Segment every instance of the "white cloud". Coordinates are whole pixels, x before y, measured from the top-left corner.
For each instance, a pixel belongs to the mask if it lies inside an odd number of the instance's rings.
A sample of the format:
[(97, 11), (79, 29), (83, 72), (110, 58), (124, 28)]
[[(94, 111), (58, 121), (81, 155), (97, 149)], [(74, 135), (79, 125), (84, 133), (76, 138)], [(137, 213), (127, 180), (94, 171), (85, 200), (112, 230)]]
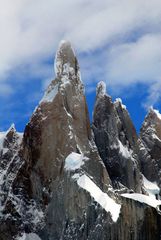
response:
[[(26, 72), (32, 76), (42, 76), (42, 80), (52, 77), (52, 72), (48, 65), (45, 61), (54, 54), (59, 41), (63, 38), (69, 39), (73, 44), (80, 57), (83, 75), (87, 84), (91, 85), (90, 81), (96, 81), (96, 78), (109, 80), (111, 86), (122, 87), (138, 82), (147, 82), (152, 85), (160, 83), (160, 76), (161, 70), (160, 63), (161, 49), (160, 51), (161, 33), (160, 27), (161, 21), (161, 0), (148, 1), (142, 0), (104, 0), (100, 1), (92, 0), (45, 0), (4, 0), (0, 0), (0, 85), (5, 84), (9, 91), (10, 86), (5, 83), (11, 73), (15, 70), (17, 74), (17, 79), (27, 80), (26, 76)], [(134, 43), (131, 38), (137, 35), (141, 37)]]
[(147, 110), (148, 109), (152, 106), (153, 106), (158, 102), (161, 100), (161, 79), (159, 80), (157, 80), (159, 81), (154, 83), (149, 87), (148, 92), (149, 94), (147, 98), (143, 103), (143, 108), (144, 106)]
[(111, 48), (108, 56), (107, 69), (107, 76), (111, 81), (111, 85), (128, 85), (133, 83), (142, 82), (149, 83), (153, 82), (160, 81), (161, 71), (161, 50), (160, 46), (161, 42), (161, 34), (147, 34), (139, 39), (138, 41), (130, 43), (118, 45)]

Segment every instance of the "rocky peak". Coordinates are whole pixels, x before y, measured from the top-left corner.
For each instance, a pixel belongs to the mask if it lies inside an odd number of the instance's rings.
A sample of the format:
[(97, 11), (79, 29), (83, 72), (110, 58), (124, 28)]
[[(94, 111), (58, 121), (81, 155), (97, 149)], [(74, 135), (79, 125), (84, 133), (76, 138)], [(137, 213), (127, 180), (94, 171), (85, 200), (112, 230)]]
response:
[(12, 124), (9, 129), (5, 132), (0, 132), (0, 149), (2, 152), (2, 156), (3, 154), (3, 153), (7, 151), (15, 145), (19, 145), (22, 139), (22, 134), (17, 132), (15, 128), (15, 126), (16, 125)]
[(106, 83), (102, 81), (101, 81), (97, 84), (96, 93), (97, 98), (102, 97), (106, 94)]
[(69, 95), (69, 97), (72, 96), (72, 97), (77, 96), (84, 95), (84, 87), (82, 83), (80, 73), (78, 61), (75, 54), (70, 42), (64, 40), (60, 42), (57, 52), (56, 52), (54, 68), (55, 70), (56, 79), (51, 82), (46, 91), (40, 103), (45, 102), (52, 102), (58, 93), (65, 96), (65, 97)]
[[(120, 108), (126, 110), (126, 106), (122, 103), (122, 99), (120, 98), (116, 98), (116, 101), (115, 99), (114, 104), (116, 108)], [(127, 113), (128, 113), (128, 112), (127, 111)]]
[(61, 78), (65, 75), (65, 76), (70, 74), (72, 78), (78, 76), (79, 72), (79, 67), (77, 59), (73, 49), (72, 50), (71, 43), (69, 42), (64, 40), (60, 42), (59, 47), (56, 53), (55, 62), (55, 69), (56, 77)]
[[(141, 135), (146, 134), (156, 134), (156, 135), (160, 140), (161, 138), (161, 115), (158, 110), (156, 110), (151, 107), (146, 117), (145, 118), (145, 119), (141, 128)], [(154, 135), (153, 136), (154, 138)]]
[(0, 133), (0, 137), (1, 144), (0, 149), (1, 147), (0, 158), (0, 207), (1, 214), (5, 207), (6, 200), (9, 195), (10, 190), (12, 189), (11, 187), (15, 177), (21, 164), (21, 162), (17, 160), (18, 151), (19, 151), (21, 145), (22, 139), (22, 134), (17, 132), (13, 123), (11, 126), (6, 132)]
[[(87, 106), (79, 71), (79, 65), (70, 43), (62, 41), (56, 55), (55, 66), (56, 78), (52, 81), (26, 127), (21, 144), (21, 138), (13, 126), (5, 133), (0, 133), (0, 146), (1, 150), (0, 167), (0, 240), (23, 239), (32, 239), (51, 240), (56, 239), (69, 240), (73, 239), (82, 240), (95, 240), (104, 239), (109, 240), (122, 239), (126, 240), (133, 239), (160, 239), (160, 227), (161, 219), (158, 214), (161, 201), (154, 198), (159, 195), (159, 189), (156, 183), (149, 182), (145, 177), (141, 178), (138, 160), (137, 135), (127, 110), (119, 99), (113, 103), (110, 96), (106, 94), (106, 88), (104, 82), (98, 83), (96, 102), (94, 112), (93, 127), (95, 143), (92, 138)], [(140, 179), (144, 181), (144, 191), (148, 196), (141, 194), (141, 188)]]
[[(80, 78), (78, 62), (69, 42), (62, 42), (60, 45), (56, 55), (55, 65), (56, 73), (56, 78), (52, 81), (39, 105), (36, 109), (25, 129), (22, 148), (21, 147), (20, 157), (24, 162), (14, 183), (14, 193), (19, 196), (23, 194), (29, 199), (33, 199), (37, 204), (38, 208), (45, 209), (47, 220), (44, 231), (50, 235), (50, 239), (60, 239), (62, 234), (68, 234), (68, 229), (72, 226), (74, 218), (75, 228), (81, 227), (84, 218), (88, 210), (89, 202), (93, 201), (89, 195), (85, 193), (85, 189), (81, 191), (83, 197), (80, 196), (80, 191), (78, 191), (78, 183), (85, 181), (89, 182), (93, 181), (100, 190), (107, 190), (110, 184), (109, 176), (99, 155), (95, 144), (91, 137), (91, 132), (88, 111), (83, 89), (83, 85)], [(32, 221), (30, 216), (28, 221)], [(73, 208), (76, 204), (77, 208)], [(27, 211), (25, 208), (23, 211)]]
[(140, 131), (140, 140), (147, 152), (146, 155), (146, 159), (142, 158), (143, 173), (149, 177), (149, 179), (153, 181), (157, 181), (161, 187), (161, 180), (160, 182), (161, 176), (160, 168), (161, 166), (161, 119), (161, 115), (158, 110), (156, 110), (152, 108), (151, 107), (144, 121)]
[(105, 92), (104, 84), (99, 83), (97, 89), (97, 94), (93, 117), (93, 128), (95, 140), (97, 146), (101, 157), (105, 164), (108, 172), (110, 176), (113, 181), (113, 185), (115, 188), (119, 188), (119, 183), (123, 185), (129, 189), (140, 192), (141, 191), (140, 178), (139, 164), (139, 160), (136, 153), (137, 151), (137, 136), (136, 131), (128, 113), (125, 107), (120, 99), (118, 99), (113, 103), (110, 96), (108, 96)]
[(156, 142), (158, 146), (159, 147), (161, 140), (161, 115), (158, 110), (156, 110), (152, 108), (151, 107), (142, 125), (140, 132), (140, 136), (145, 145), (147, 145), (148, 149), (151, 151), (154, 145), (156, 146)]
[(74, 51), (72, 47), (70, 42), (64, 40), (60, 42), (59, 47), (56, 53), (55, 62), (55, 71), (57, 82), (58, 80), (59, 87), (62, 91), (62, 94), (65, 87), (70, 84), (74, 86), (77, 91), (77, 94), (81, 93), (79, 92), (83, 93), (84, 89), (83, 85), (81, 81), (81, 77), (80, 73), (79, 64)]

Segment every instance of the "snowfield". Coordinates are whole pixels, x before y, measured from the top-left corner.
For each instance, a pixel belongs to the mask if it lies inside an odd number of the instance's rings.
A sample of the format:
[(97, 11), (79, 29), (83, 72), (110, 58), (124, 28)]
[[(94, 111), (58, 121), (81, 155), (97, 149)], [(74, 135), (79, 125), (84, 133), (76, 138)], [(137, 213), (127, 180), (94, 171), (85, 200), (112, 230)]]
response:
[(71, 152), (73, 153), (69, 154), (65, 160), (65, 164), (64, 168), (67, 170), (73, 171), (80, 168), (84, 163), (84, 162), (83, 158), (84, 159), (82, 154), (77, 154), (79, 153)]
[(159, 193), (160, 191), (159, 187), (158, 187), (156, 182), (151, 182), (147, 179), (145, 179), (147, 178), (143, 175), (142, 174), (144, 187), (146, 191), (149, 195), (149, 196), (141, 194), (136, 193), (128, 194), (124, 193), (126, 194), (122, 194), (120, 195), (126, 198), (132, 199), (139, 202), (144, 203), (152, 207), (157, 208), (160, 204), (161, 206), (161, 200), (157, 200), (156, 197), (156, 196), (159, 197)]
[[(118, 218), (120, 213), (121, 205), (116, 203), (116, 202), (100, 189), (86, 174), (80, 175), (79, 173), (75, 173), (72, 178), (76, 180), (78, 185), (89, 193), (90, 195), (102, 208), (111, 213), (112, 219), (115, 223), (116, 222)], [(81, 154), (80, 154), (73, 152), (72, 153), (68, 155), (68, 156), (65, 160), (65, 167), (64, 165), (65, 170), (69, 171), (73, 171), (82, 168), (80, 167), (84, 164), (84, 160), (88, 159)]]
[(76, 174), (72, 177), (77, 179), (77, 184), (82, 188), (88, 192), (91, 196), (102, 208), (106, 210), (106, 212), (110, 212), (112, 217), (112, 219), (115, 223), (116, 222), (118, 218), (120, 213), (121, 205), (116, 203), (116, 202), (100, 189), (87, 175), (83, 174), (82, 176), (78, 176), (78, 174)]
[(159, 196), (160, 189), (159, 188), (156, 182), (151, 182), (147, 179), (146, 179), (144, 175), (142, 175), (143, 179), (143, 183), (145, 188), (149, 195), (150, 196), (155, 199), (156, 199), (156, 195)]
[(30, 234), (24, 233), (23, 234), (23, 235), (19, 237), (16, 238), (16, 240), (41, 240), (37, 234), (33, 233), (28, 233)]
[(132, 199), (141, 203), (144, 203), (152, 207), (157, 208), (160, 204), (161, 206), (161, 201), (159, 200), (154, 199), (153, 197), (137, 193), (131, 193), (133, 194), (124, 193), (126, 194), (122, 194), (120, 195), (126, 198)]

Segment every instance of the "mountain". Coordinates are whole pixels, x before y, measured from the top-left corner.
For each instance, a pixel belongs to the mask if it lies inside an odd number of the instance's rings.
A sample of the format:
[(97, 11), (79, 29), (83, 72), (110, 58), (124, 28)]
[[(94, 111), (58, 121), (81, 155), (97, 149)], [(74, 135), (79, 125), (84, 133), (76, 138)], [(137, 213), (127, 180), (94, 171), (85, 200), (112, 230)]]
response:
[(94, 134), (96, 144), (101, 157), (110, 175), (114, 188), (127, 188), (139, 193), (141, 192), (141, 175), (139, 167), (140, 162), (137, 155), (138, 149), (137, 141), (138, 139), (135, 128), (131, 120), (128, 112), (125, 107), (122, 103), (120, 99), (118, 99), (113, 103), (110, 96), (106, 94), (106, 87), (104, 83), (100, 82), (97, 87), (97, 93), (96, 100), (93, 117), (93, 124), (92, 126)]
[[(12, 239), (19, 240), (91, 240), (127, 240), (132, 239), (137, 240), (160, 239), (161, 233), (161, 219), (159, 206), (161, 205), (160, 194), (160, 184), (158, 180), (159, 168), (159, 150), (155, 160), (153, 152), (154, 145), (148, 145), (150, 137), (144, 122), (139, 138), (131, 120), (128, 111), (119, 99), (113, 103), (111, 98), (106, 92), (105, 84), (101, 81), (97, 87), (97, 93), (92, 126), (90, 126), (89, 116), (78, 61), (70, 43), (62, 40), (57, 51), (55, 61), (55, 70), (56, 78), (50, 84), (25, 129), (23, 136), (17, 133), (13, 125), (6, 133), (0, 133), (0, 163), (1, 179), (0, 183), (1, 191), (0, 222), (0, 240), (8, 240)], [(154, 129), (154, 125), (159, 126), (159, 120), (152, 117), (149, 126)], [(151, 170), (149, 166), (154, 163), (154, 174), (145, 172)], [(155, 137), (160, 137), (157, 127), (155, 127)]]
[(159, 185), (160, 189), (161, 187), (161, 138), (161, 114), (156, 110), (152, 108), (151, 108), (145, 119), (141, 128), (140, 135), (140, 139), (144, 148), (145, 148), (147, 152), (146, 157), (142, 162), (142, 171), (146, 177), (147, 176), (152, 181), (156, 181)]

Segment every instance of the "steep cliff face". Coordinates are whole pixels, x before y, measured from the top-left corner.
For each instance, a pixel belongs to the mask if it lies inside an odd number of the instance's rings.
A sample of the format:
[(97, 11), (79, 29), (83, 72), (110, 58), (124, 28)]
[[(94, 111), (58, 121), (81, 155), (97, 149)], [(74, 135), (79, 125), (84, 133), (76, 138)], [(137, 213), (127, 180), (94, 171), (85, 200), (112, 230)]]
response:
[[(14, 185), (14, 194), (20, 195), (19, 186), (21, 185), (27, 197), (33, 199), (41, 210), (45, 212), (46, 222), (45, 226), (41, 229), (41, 233), (44, 239), (50, 239), (71, 238), (75, 234), (79, 234), (78, 238), (86, 239), (86, 235), (84, 232), (87, 226), (83, 227), (84, 222), (89, 220), (87, 216), (93, 201), (86, 189), (84, 185), (93, 183), (102, 191), (107, 191), (110, 184), (110, 180), (107, 172), (98, 154), (95, 144), (91, 138), (91, 133), (87, 107), (84, 92), (84, 88), (80, 78), (79, 66), (74, 52), (69, 42), (62, 42), (60, 45), (56, 55), (55, 65), (56, 73), (56, 79), (51, 83), (39, 105), (36, 109), (24, 132), (23, 145), (20, 154), (20, 158), (23, 159), (24, 164), (19, 173)], [(81, 190), (79, 190), (79, 182), (83, 185)], [(88, 227), (91, 228), (90, 224)]]
[(142, 164), (142, 170), (144, 174), (148, 178), (152, 181), (157, 181), (160, 187), (161, 187), (161, 170), (160, 172), (161, 166), (161, 115), (158, 111), (151, 108), (144, 121), (140, 132), (140, 140), (142, 144), (143, 150), (146, 153), (141, 162)]
[(114, 188), (121, 188), (126, 187), (136, 192), (141, 192), (141, 176), (139, 168), (139, 159), (137, 154), (138, 150), (138, 143), (137, 145), (138, 138), (134, 127), (126, 108), (122, 103), (120, 99), (118, 99), (113, 103), (110, 96), (106, 94), (106, 90), (105, 83), (100, 82), (97, 87), (97, 93), (96, 100), (93, 117), (93, 124), (92, 126), (94, 134), (95, 141), (98, 148), (99, 153), (105, 164), (108, 172), (113, 183)]
[(13, 181), (16, 176), (18, 169), (19, 168), (21, 163), (19, 162), (17, 162), (17, 158), (15, 158), (19, 150), (22, 139), (22, 134), (17, 133), (15, 128), (13, 124), (8, 130), (7, 132), (4, 132), (0, 134), (0, 194), (1, 198), (0, 199), (1, 203), (0, 205), (2, 208), (1, 210), (3, 210), (3, 204), (5, 203), (8, 192), (11, 185)]
[(14, 181), (17, 176), (20, 166), (21, 167), (22, 163), (18, 156), (18, 153), (21, 145), (22, 139), (22, 134), (16, 132), (14, 125), (13, 125), (7, 130), (9, 131), (0, 133), (0, 239), (12, 239), (12, 233), (13, 231), (16, 235), (18, 231), (15, 231), (15, 227), (12, 220), (12, 216), (14, 219), (14, 212), (12, 212), (12, 203), (13, 197), (11, 193), (12, 189), (12, 185)]
[[(62, 41), (56, 55), (55, 66), (56, 78), (52, 81), (26, 127), (22, 138), (12, 126), (7, 133), (0, 134), (0, 149), (1, 153), (0, 166), (1, 181), (0, 228), (0, 240), (88, 240), (130, 240), (159, 240), (161, 235), (160, 225), (161, 221), (159, 206), (161, 202), (155, 198), (155, 194), (159, 195), (159, 189), (156, 183), (149, 182), (140, 172), (140, 167), (142, 166), (140, 146), (144, 144), (142, 140), (137, 137), (135, 129), (125, 108), (119, 99), (114, 104), (106, 93), (104, 82), (99, 84), (97, 90), (97, 98), (94, 113), (93, 127), (95, 142), (93, 139), (90, 126), (86, 101), (84, 94), (84, 87), (81, 79), (78, 61), (69, 42)], [(146, 195), (141, 194), (143, 189)]]

